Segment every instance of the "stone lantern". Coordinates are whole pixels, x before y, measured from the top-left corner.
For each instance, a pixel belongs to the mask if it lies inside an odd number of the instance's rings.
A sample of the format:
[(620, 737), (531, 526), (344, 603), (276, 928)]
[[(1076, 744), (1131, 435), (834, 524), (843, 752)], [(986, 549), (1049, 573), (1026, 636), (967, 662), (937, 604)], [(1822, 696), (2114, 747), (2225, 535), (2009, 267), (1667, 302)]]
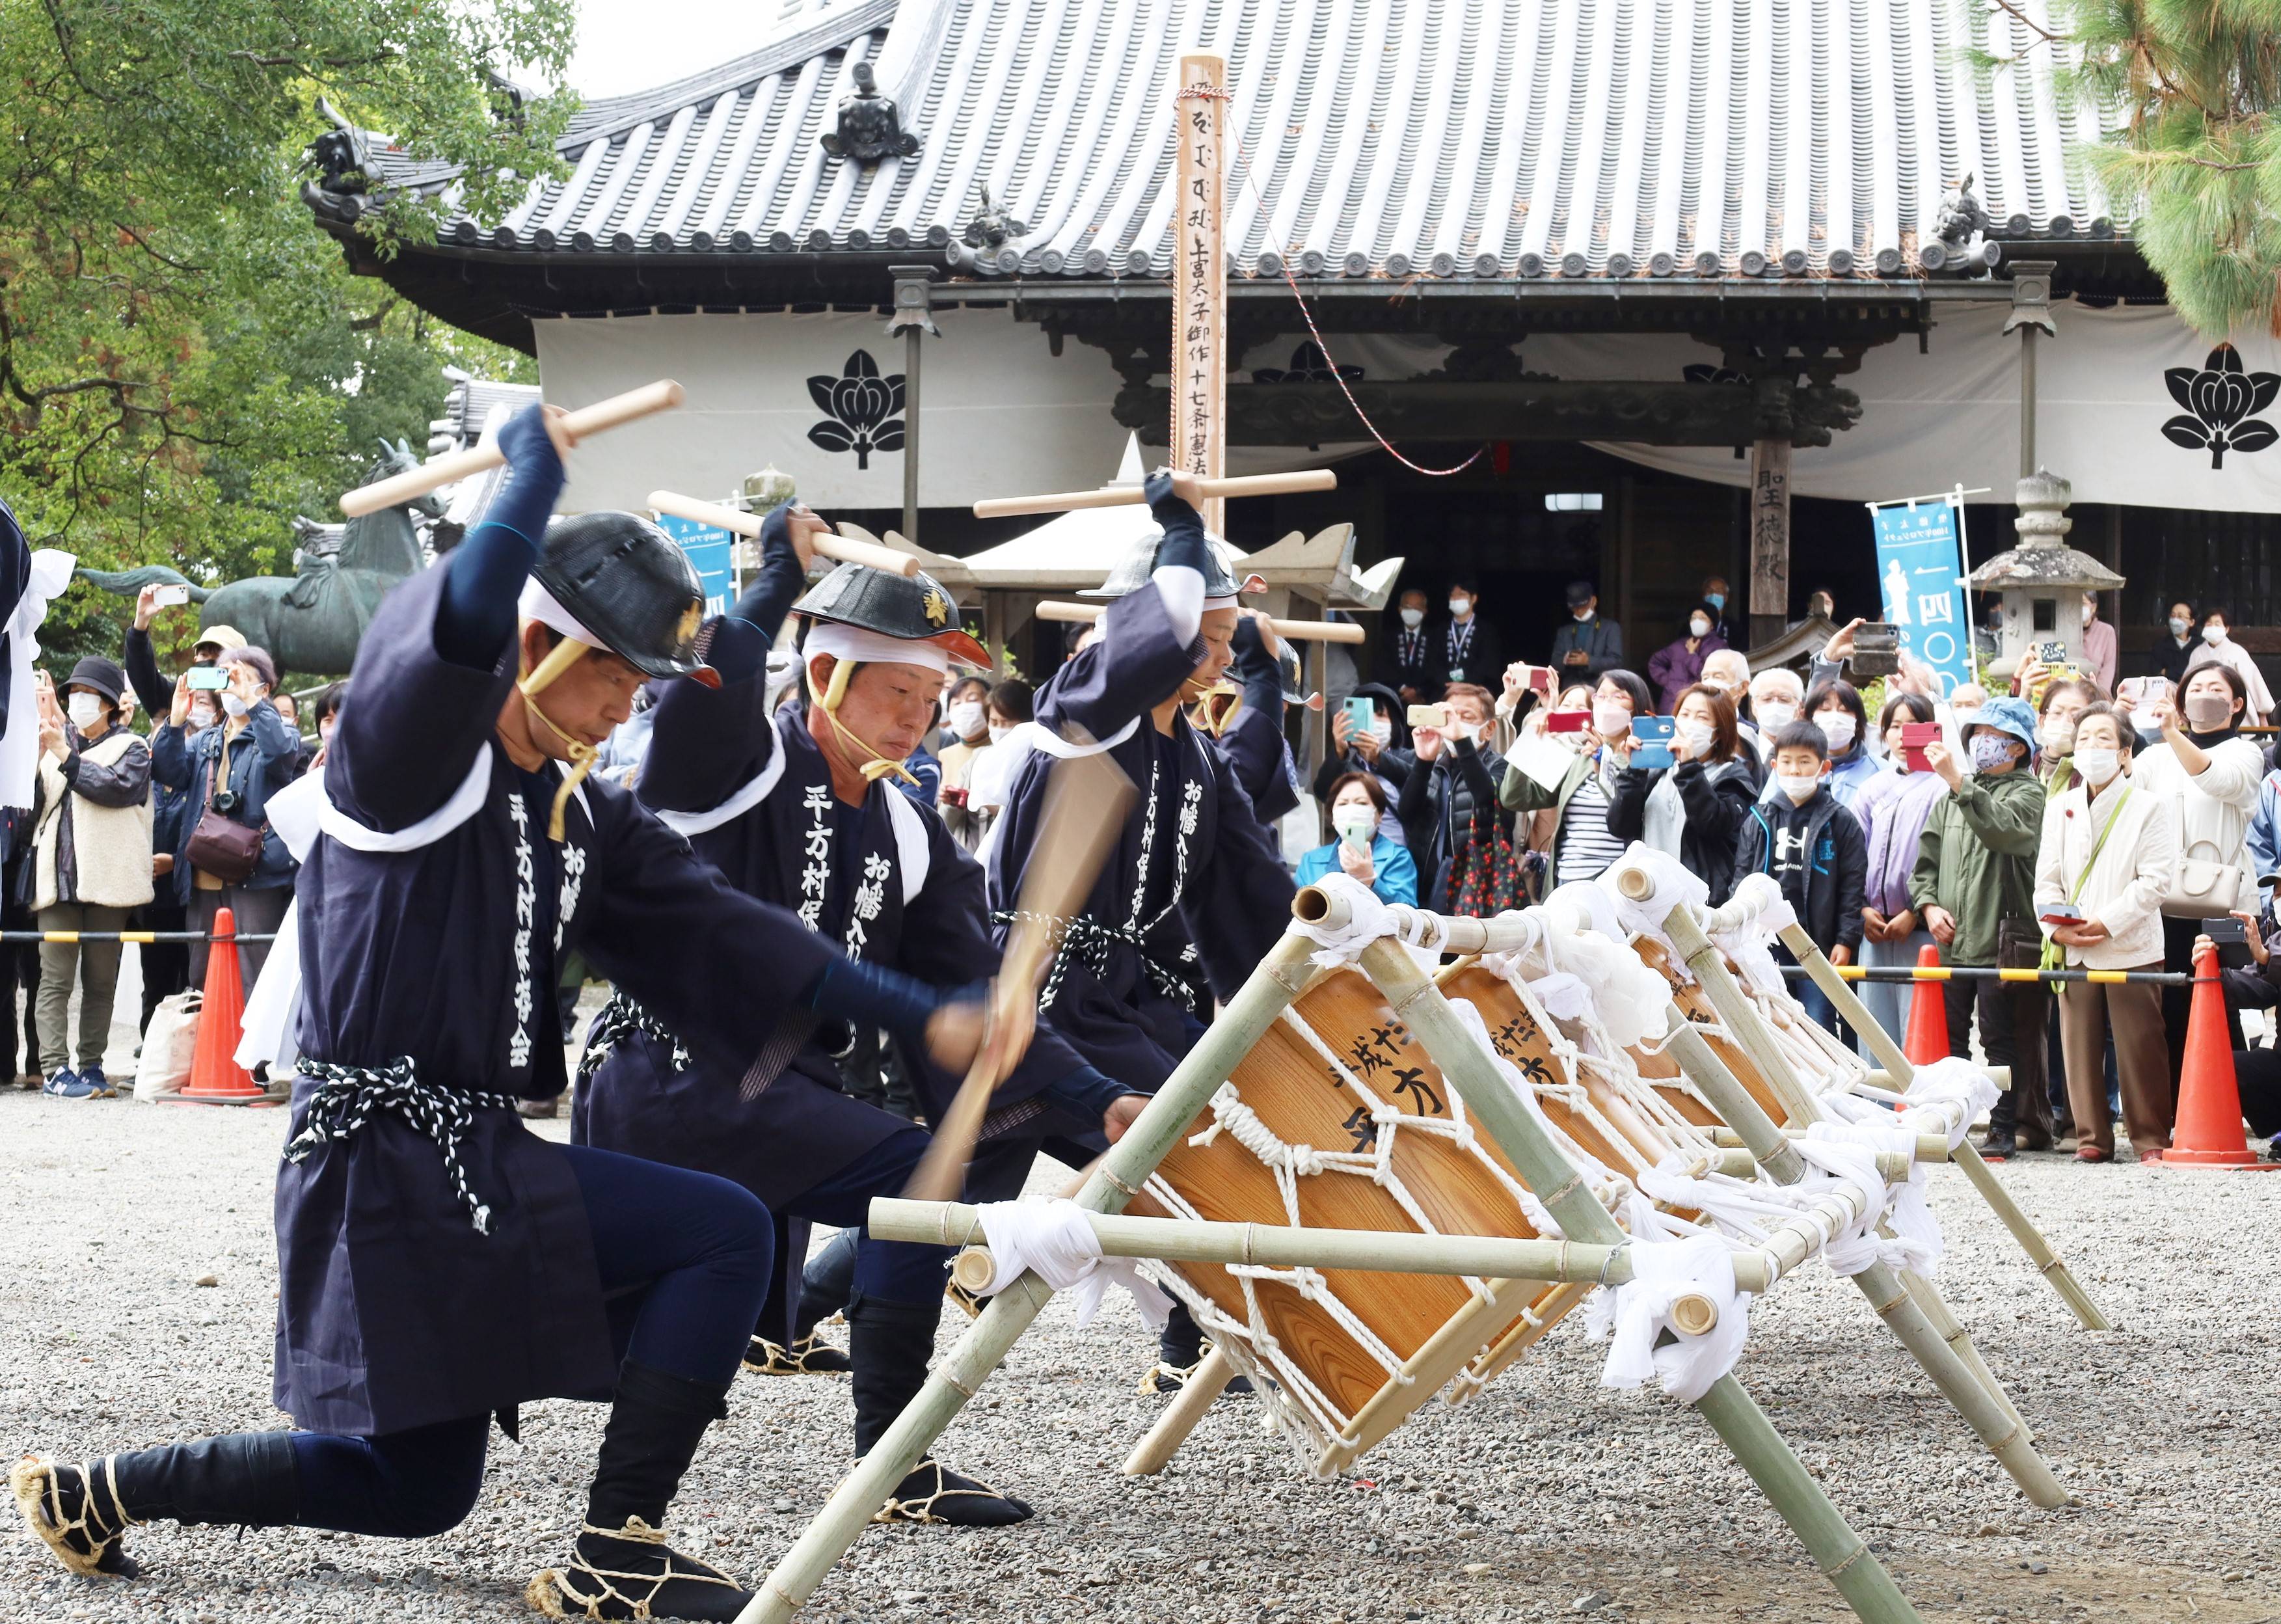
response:
[(2018, 545), (1989, 560), (1972, 573), (1968, 583), (1975, 591), (2000, 592), (2004, 617), (1997, 655), (1986, 667), (1992, 677), (2008, 679), (2027, 654), (2040, 649), (2047, 664), (2052, 662), (2050, 646), (2058, 645), (2063, 660), (2088, 669), (2080, 609), (2084, 592), (2119, 591), (2125, 580), (2095, 559), (2066, 545), (2064, 538), (2073, 524), (2065, 511), (2072, 492), (2068, 482), (2042, 468), (2018, 481), (2016, 490)]

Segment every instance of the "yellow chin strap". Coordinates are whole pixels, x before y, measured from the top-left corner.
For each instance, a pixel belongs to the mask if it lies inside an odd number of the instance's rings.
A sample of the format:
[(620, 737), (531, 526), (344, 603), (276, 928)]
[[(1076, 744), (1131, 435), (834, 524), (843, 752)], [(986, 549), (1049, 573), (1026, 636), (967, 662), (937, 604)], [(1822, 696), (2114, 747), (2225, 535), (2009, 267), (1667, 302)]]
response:
[(858, 661), (836, 658), (833, 671), (825, 687), (819, 692), (813, 673), (812, 661), (804, 661), (802, 668), (805, 684), (812, 703), (819, 707), (836, 733), (868, 758), (859, 770), (868, 784), (893, 776), (915, 787), (919, 781), (901, 762), (886, 760), (876, 747), (854, 734), (836, 716)]
[(568, 802), (595, 762), (598, 748), (569, 736), (537, 705), (536, 696), (554, 683), (590, 651), (592, 646), (565, 635), (535, 669), (519, 679), (517, 686), (523, 698), (526, 710), (542, 723), (563, 746), (571, 765), (553, 800), (547, 827), (548, 839), (560, 844), (566, 839), (565, 812)]
[[(1221, 738), (1242, 706), (1242, 689), (1222, 678), (1209, 686), (1197, 689), (1195, 701), (1195, 724), (1213, 739)], [(1214, 701), (1223, 698), (1233, 702), (1217, 707)], [(1195, 689), (1192, 678), (1187, 687)]]

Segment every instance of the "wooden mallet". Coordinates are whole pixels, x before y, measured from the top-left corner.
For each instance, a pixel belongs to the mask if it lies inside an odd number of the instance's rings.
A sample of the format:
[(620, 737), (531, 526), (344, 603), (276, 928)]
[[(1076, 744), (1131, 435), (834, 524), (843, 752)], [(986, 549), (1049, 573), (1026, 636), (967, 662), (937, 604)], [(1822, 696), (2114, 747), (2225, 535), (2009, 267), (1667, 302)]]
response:
[[(1277, 637), (1291, 640), (1360, 644), (1367, 640), (1364, 627), (1355, 623), (1273, 619), (1268, 623)], [(1106, 605), (1054, 600), (1039, 602), (1033, 613), (1039, 620), (1075, 623), (1097, 622), (1105, 611)]]
[(1054, 955), (1053, 924), (1081, 911), (1121, 831), (1136, 790), (1107, 751), (1057, 762), (1048, 785), (1040, 830), (1025, 870), (1017, 915), (994, 984), (988, 1033), (950, 1107), (934, 1127), (932, 1142), (902, 1194), (909, 1200), (949, 1201), (958, 1199), (992, 1094), (1020, 1059), (1022, 1050), (1005, 1039), (1033, 1014), (1039, 985)]
[[(818, 554), (839, 562), (854, 563), (909, 579), (921, 573), (919, 557), (880, 545), (829, 534), (811, 536), (810, 545)], [(761, 536), (765, 517), (664, 490), (652, 491), (646, 499), (650, 507), (658, 512), (715, 526), (755, 539)]]
[[(420, 467), (344, 493), (338, 504), (344, 515), (357, 517), (398, 505), (504, 463), (506, 457), (494, 440), (426, 462)], [(685, 398), (682, 386), (671, 380), (661, 380), (565, 414), (559, 428), (572, 443), (681, 405)]]
[[(993, 518), (1145, 504), (1142, 487), (1119, 485), (1089, 491), (983, 500), (973, 505), (976, 517)], [(1203, 499), (1281, 494), (1335, 489), (1336, 475), (1326, 468), (1264, 475), (1199, 479), (1198, 483)]]

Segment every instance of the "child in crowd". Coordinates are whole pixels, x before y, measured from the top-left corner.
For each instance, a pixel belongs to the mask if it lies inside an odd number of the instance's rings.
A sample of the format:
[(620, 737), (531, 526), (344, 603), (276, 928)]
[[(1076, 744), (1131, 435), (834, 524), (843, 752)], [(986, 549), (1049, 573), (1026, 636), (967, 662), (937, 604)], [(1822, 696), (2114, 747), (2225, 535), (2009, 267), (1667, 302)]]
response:
[[(1735, 874), (1766, 873), (1775, 878), (1809, 936), (1836, 965), (1851, 963), (1862, 940), (1867, 849), (1861, 825), (1827, 787), (1831, 748), (1824, 731), (1813, 721), (1793, 720), (1774, 732), (1772, 758), (1775, 788), (1742, 820)], [(1797, 983), (1798, 994), (1812, 1019), (1835, 1031), (1835, 1007), (1813, 982)]]

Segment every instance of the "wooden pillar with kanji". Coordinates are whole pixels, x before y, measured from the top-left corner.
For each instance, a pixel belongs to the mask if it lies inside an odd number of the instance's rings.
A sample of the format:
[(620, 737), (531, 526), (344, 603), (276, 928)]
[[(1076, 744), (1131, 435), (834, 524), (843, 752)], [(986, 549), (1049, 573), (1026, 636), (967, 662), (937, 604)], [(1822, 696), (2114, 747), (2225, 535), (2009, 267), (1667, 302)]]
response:
[(1760, 438), (1753, 443), (1751, 485), (1749, 622), (1751, 647), (1760, 647), (1778, 638), (1788, 626), (1790, 522), (1790, 489), (1792, 448), (1788, 437)]
[[(1225, 473), (1226, 251), (1224, 244), (1225, 60), (1214, 55), (1189, 55), (1180, 58), (1176, 116), (1178, 128), (1171, 395), (1170, 460), (1172, 467), (1205, 477), (1220, 477)], [(1207, 500), (1202, 515), (1208, 530), (1224, 535), (1224, 499)]]

